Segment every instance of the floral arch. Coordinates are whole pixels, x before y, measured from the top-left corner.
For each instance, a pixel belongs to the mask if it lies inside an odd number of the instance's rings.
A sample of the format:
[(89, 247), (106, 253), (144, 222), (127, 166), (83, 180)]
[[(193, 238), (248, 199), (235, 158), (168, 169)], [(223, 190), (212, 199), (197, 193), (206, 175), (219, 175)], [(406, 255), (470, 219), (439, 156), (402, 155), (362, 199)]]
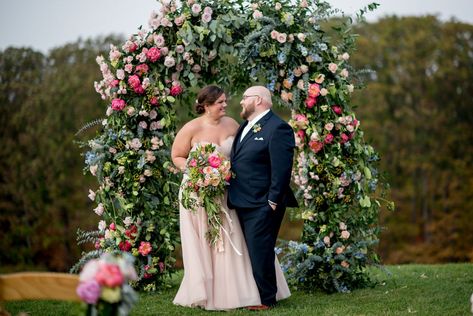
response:
[[(378, 180), (375, 164), (379, 158), (371, 146), (364, 142), (360, 124), (350, 106), (350, 96), (355, 87), (348, 53), (353, 49), (355, 36), (349, 32), (351, 20), (342, 19), (334, 27), (340, 37), (335, 44), (319, 26), (334, 13), (327, 2), (298, 0), (267, 0), (250, 3), (240, 0), (188, 0), (180, 3), (170, 0), (162, 0), (159, 12), (153, 14), (149, 22), (150, 30), (141, 29), (120, 47), (112, 46), (108, 58), (100, 56), (97, 60), (104, 78), (95, 84), (96, 90), (108, 104), (102, 130), (87, 144), (89, 148), (85, 155), (86, 171), (97, 177), (100, 186), (88, 196), (96, 202), (95, 213), (101, 217), (97, 232), (79, 232), (79, 240), (95, 242), (96, 250), (85, 254), (72, 270), (78, 270), (87, 260), (104, 252), (127, 251), (137, 257), (140, 278), (135, 286), (153, 291), (161, 286), (165, 275), (172, 273), (175, 261), (172, 253), (179, 242), (177, 195), (179, 178), (170, 160), (170, 149), (176, 128), (174, 106), (177, 99), (191, 97), (192, 88), (215, 82), (233, 91), (257, 81), (265, 84), (273, 93), (276, 102), (291, 109), (293, 118), (289, 122), (294, 129), (297, 146), (293, 180), (300, 194), (300, 215), (304, 220), (302, 242), (289, 242), (284, 245), (283, 264), (291, 283), (303, 288), (321, 288), (327, 291), (347, 291), (362, 285), (366, 279), (364, 268), (367, 264), (379, 262), (372, 246), (377, 242), (377, 222), (381, 198), (376, 197)], [(373, 4), (362, 10), (361, 15), (377, 6)]]

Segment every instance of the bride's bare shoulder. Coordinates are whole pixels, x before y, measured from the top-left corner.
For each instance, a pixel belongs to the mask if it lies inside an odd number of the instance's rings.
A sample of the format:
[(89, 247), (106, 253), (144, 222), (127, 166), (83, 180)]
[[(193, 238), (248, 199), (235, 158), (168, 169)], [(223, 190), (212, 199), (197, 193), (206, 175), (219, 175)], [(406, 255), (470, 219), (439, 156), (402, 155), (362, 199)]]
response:
[(222, 117), (224, 125), (233, 132), (237, 132), (236, 131), (239, 127), (239, 123), (234, 119), (228, 116)]
[(184, 132), (195, 132), (201, 129), (202, 126), (200, 117), (198, 117), (184, 124), (181, 129)]

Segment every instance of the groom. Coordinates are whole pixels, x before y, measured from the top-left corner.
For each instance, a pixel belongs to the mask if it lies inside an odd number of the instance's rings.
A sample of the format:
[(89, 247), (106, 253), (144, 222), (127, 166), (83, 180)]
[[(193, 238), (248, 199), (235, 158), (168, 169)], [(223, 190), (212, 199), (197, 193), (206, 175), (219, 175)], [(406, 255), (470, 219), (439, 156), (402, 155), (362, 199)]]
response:
[(246, 120), (240, 127), (236, 134), (231, 153), (231, 165), (236, 177), (231, 180), (228, 195), (228, 207), (236, 209), (246, 241), (253, 270), (253, 274), (259, 291), (262, 305), (249, 308), (262, 311), (276, 304), (277, 287), (275, 269), (275, 254), (274, 249), (278, 233), (286, 207), (297, 207), (297, 202), (289, 186), (295, 145), (293, 130), (288, 124), (271, 111), (272, 104), (270, 91), (262, 86), (254, 86), (245, 91), (240, 103), (242, 107), (241, 117)]

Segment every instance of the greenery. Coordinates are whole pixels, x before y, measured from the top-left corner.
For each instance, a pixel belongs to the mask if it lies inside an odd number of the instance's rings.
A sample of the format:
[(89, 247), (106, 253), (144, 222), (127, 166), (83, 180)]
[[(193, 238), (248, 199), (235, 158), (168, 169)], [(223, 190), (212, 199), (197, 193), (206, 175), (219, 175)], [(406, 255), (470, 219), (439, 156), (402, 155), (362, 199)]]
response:
[[(274, 309), (263, 314), (268, 315), (411, 315), (470, 315), (470, 307), (469, 298), (473, 290), (471, 275), (473, 275), (473, 264), (446, 264), (444, 265), (413, 265), (391, 266), (385, 267), (391, 272), (390, 276), (379, 270), (371, 270), (370, 274), (380, 282), (375, 287), (360, 290), (350, 293), (327, 294), (320, 292), (310, 294), (305, 292), (295, 291), (290, 298), (282, 302)], [(179, 273), (172, 282), (172, 287), (157, 293), (151, 293), (141, 294), (139, 302), (130, 315), (212, 315), (217, 313), (175, 306), (171, 303), (181, 278)], [(84, 307), (74, 303), (45, 302), (33, 301), (31, 302), (11, 302), (6, 304), (6, 308), (14, 315), (22, 311), (28, 312), (32, 315), (57, 315), (62, 314), (72, 315), (82, 313)], [(225, 315), (253, 315), (254, 313), (242, 309), (225, 313)]]

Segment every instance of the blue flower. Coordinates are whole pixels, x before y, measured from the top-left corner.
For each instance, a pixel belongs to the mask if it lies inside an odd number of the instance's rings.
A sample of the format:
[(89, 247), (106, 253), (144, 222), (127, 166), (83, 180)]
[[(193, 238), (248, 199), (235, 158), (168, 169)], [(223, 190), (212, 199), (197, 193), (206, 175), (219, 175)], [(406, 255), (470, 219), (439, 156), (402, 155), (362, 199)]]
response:
[(278, 254), (282, 253), (282, 248), (276, 247), (274, 249), (276, 255), (280, 255)]

